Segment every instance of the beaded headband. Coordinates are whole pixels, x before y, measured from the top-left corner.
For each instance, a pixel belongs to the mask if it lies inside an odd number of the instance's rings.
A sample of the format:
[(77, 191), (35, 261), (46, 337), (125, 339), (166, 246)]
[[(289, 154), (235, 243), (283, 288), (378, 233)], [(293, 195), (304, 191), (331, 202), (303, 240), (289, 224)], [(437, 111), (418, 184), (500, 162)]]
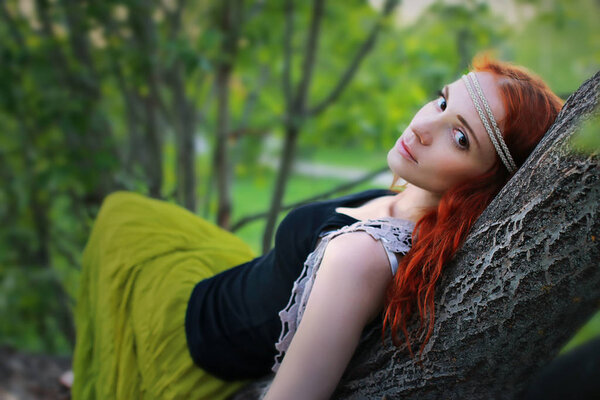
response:
[[(482, 91), (477, 78), (473, 72), (469, 72), (468, 75), (463, 75), (462, 78), (470, 95), (482, 122), (497, 152), (503, 163), (511, 174), (517, 170), (517, 167), (506, 145), (486, 99)], [(481, 103), (487, 114), (487, 118), (480, 104)], [(471, 81), (476, 90), (476, 94), (472, 87), (470, 81)]]

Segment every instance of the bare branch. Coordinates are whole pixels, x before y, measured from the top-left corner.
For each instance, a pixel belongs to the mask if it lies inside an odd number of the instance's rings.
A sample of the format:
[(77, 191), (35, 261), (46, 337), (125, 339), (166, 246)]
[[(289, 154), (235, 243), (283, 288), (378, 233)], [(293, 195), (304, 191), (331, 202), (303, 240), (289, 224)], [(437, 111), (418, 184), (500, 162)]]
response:
[[(357, 179), (340, 185), (328, 191), (300, 201), (287, 205), (281, 207), (280, 212), (281, 212), (296, 208), (309, 203), (329, 198), (337, 193), (349, 190), (363, 183), (371, 180), (382, 173), (386, 172), (390, 168), (386, 166), (368, 173)], [(269, 215), (269, 211), (262, 212), (243, 217), (232, 225), (231, 230), (233, 232), (254, 221), (265, 218)]]
[(284, 53), (283, 78), (283, 90), (286, 106), (286, 114), (291, 113), (292, 101), (292, 77), (291, 73), (292, 51), (293, 22), (294, 8), (293, 0), (286, 0), (285, 7), (285, 28), (283, 37)]
[(312, 79), (312, 75), (314, 67), (319, 35), (320, 30), (320, 26), (322, 19), (325, 0), (314, 0), (313, 4), (311, 20), (305, 52), (303, 66), (302, 70), (303, 74), (296, 93), (294, 108), (294, 113), (304, 114), (304, 110), (308, 91)]
[(388, 16), (398, 3), (398, 0), (387, 0), (383, 10), (373, 27), (367, 38), (360, 48), (344, 73), (330, 94), (316, 106), (308, 110), (305, 116), (315, 116), (323, 111), (337, 99), (353, 77), (362, 62), (373, 47), (380, 31), (383, 25), (383, 20)]

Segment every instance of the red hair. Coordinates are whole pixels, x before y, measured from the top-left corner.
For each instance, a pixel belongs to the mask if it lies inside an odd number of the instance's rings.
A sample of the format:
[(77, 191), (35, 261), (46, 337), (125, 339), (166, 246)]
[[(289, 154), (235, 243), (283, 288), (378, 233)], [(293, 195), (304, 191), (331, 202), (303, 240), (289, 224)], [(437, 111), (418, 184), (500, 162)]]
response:
[[(414, 229), (412, 248), (400, 261), (398, 270), (387, 292), (384, 316), (384, 331), (389, 325), (394, 344), (400, 344), (399, 331), (403, 333), (410, 353), (414, 358), (407, 330), (407, 323), (414, 312), (418, 311), (420, 318), (420, 333), (428, 325), (427, 331), (420, 349), (421, 354), (432, 333), (434, 324), (434, 303), (435, 285), (442, 273), (444, 265), (452, 258), (464, 241), (475, 221), (509, 179), (510, 175), (496, 154), (496, 161), (491, 169), (483, 175), (457, 185), (444, 193), (437, 207), (430, 210), (418, 221)], [(506, 112), (505, 120), (499, 122), (504, 139), (518, 167), (522, 164), (552, 124), (562, 106), (562, 100), (552, 92), (543, 81), (523, 68), (481, 56), (473, 59), (473, 70), (494, 73)]]

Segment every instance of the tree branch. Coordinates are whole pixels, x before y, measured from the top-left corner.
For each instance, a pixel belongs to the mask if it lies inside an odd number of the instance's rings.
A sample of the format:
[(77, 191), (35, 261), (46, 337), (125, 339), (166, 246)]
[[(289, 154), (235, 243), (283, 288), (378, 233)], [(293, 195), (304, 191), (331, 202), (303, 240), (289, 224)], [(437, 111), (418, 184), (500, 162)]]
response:
[(353, 77), (362, 62), (373, 47), (380, 31), (383, 25), (383, 21), (399, 3), (399, 0), (387, 0), (383, 10), (373, 27), (367, 38), (360, 48), (337, 84), (327, 97), (314, 107), (310, 108), (306, 113), (305, 116), (310, 117), (315, 116), (323, 111), (337, 99)]
[(323, 15), (323, 11), (325, 0), (313, 0), (313, 4), (311, 20), (303, 64), (303, 75), (297, 89), (294, 105), (294, 116), (303, 115), (307, 96), (311, 81), (314, 68), (316, 54), (321, 23)]
[(292, 54), (292, 45), (293, 27), (294, 5), (293, 0), (286, 0), (285, 7), (285, 28), (283, 38), (284, 55), (283, 74), (283, 91), (286, 107), (286, 116), (291, 113), (293, 93), (292, 92), (292, 74), (291, 70)]
[[(375, 177), (389, 170), (389, 166), (386, 166), (368, 173), (357, 179), (340, 185), (330, 190), (303, 200), (281, 207), (280, 212), (281, 212), (296, 208), (309, 203), (318, 201), (329, 198), (337, 193), (349, 190), (365, 182), (369, 181)], [(240, 219), (233, 224), (230, 230), (234, 232), (247, 224), (257, 220), (265, 218), (269, 215), (269, 211), (265, 211), (259, 213), (246, 216)]]

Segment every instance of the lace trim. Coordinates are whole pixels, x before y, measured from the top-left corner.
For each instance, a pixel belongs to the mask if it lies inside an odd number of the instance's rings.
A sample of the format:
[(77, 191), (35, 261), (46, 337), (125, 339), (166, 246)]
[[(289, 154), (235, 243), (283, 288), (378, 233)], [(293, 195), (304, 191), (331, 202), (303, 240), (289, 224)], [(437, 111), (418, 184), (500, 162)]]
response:
[[(389, 258), (391, 253), (396, 253), (404, 255), (411, 249), (411, 235), (415, 224), (411, 221), (393, 218), (384, 218), (357, 222), (336, 230), (322, 233), (315, 250), (308, 255), (301, 273), (294, 283), (289, 301), (285, 308), (279, 314), (282, 326), (280, 335), (275, 347), (278, 352), (275, 358), (272, 370), (277, 371), (290, 344), (304, 313), (308, 299), (312, 289), (318, 269), (329, 241), (335, 237), (348, 232), (363, 231), (369, 234), (376, 240), (380, 240)], [(390, 257), (392, 272), (395, 273), (394, 266)]]

